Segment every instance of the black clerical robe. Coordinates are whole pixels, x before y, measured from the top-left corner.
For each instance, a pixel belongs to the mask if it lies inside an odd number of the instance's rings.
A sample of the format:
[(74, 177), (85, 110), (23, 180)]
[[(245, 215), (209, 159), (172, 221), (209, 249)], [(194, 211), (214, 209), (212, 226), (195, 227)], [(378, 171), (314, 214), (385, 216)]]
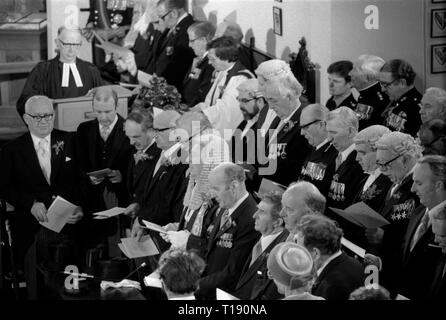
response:
[(73, 75), (70, 70), (69, 83), (69, 87), (62, 87), (63, 64), (59, 59), (59, 55), (50, 60), (41, 62), (36, 65), (29, 75), (26, 83), (16, 105), (18, 113), (23, 116), (26, 100), (32, 96), (37, 95), (44, 95), (52, 99), (72, 98), (86, 95), (90, 89), (100, 86), (105, 84), (96, 66), (86, 61), (76, 58), (76, 64), (83, 86), (77, 87)]

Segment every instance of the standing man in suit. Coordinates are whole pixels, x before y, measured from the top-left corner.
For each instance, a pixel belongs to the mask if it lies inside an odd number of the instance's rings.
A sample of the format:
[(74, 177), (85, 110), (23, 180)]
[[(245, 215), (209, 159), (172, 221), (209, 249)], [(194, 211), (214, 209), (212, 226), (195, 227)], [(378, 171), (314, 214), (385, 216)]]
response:
[(212, 85), (214, 67), (209, 63), (207, 45), (212, 39), (215, 33), (215, 27), (210, 22), (204, 21), (206, 22), (196, 22), (189, 26), (187, 31), (189, 39), (189, 45), (193, 50), (195, 54), (195, 57), (191, 66), (183, 82), (182, 95), (183, 101), (190, 107), (192, 107), (199, 103), (204, 101), (209, 90)]
[(156, 9), (159, 20), (162, 20), (168, 30), (166, 36), (158, 44), (156, 55), (156, 61), (154, 73), (166, 79), (169, 84), (175, 86), (181, 93), (183, 81), (192, 63), (194, 57), (194, 53), (192, 49), (189, 45), (189, 39), (187, 31), (189, 26), (194, 22), (193, 18), (186, 10), (187, 0), (159, 0)]
[(301, 85), (292, 74), (286, 73), (283, 77), (277, 78), (270, 82), (265, 91), (265, 97), (268, 104), (281, 120), (276, 129), (270, 134), (267, 148), (266, 148), (269, 160), (269, 168), (263, 168), (259, 169), (259, 174), (263, 177), (267, 178), (286, 187), (292, 182), (297, 180), (306, 155), (311, 151), (307, 141), (301, 133), (300, 124), (300, 117), (303, 107), (299, 100), (303, 89)]
[[(24, 268), (30, 300), (36, 298), (35, 285), (37, 275), (36, 266), (47, 271), (50, 265), (60, 265), (64, 263), (80, 263), (72, 255), (69, 261), (54, 261), (55, 257), (50, 255), (50, 247), (61, 245), (66, 245), (73, 251), (80, 247), (76, 244), (77, 229), (76, 225), (82, 219), (85, 190), (82, 184), (77, 165), (73, 156), (73, 152), (71, 135), (63, 131), (53, 130), (54, 120), (54, 110), (51, 100), (45, 96), (33, 96), (26, 101), (24, 112), (24, 120), (28, 127), (29, 132), (7, 144), (2, 150), (0, 165), (0, 192), (2, 197), (15, 208), (16, 224), (14, 230), (14, 245), (19, 258), (20, 264), (25, 263)], [(48, 221), (47, 211), (57, 195), (78, 206), (76, 211), (69, 218), (61, 232), (57, 233), (38, 224)]]
[[(132, 148), (124, 131), (124, 120), (116, 111), (118, 100), (117, 93), (108, 85), (95, 89), (92, 102), (93, 110), (97, 115), (97, 119), (81, 123), (78, 127), (76, 134), (76, 152), (83, 174), (98, 170), (109, 168), (111, 172), (105, 177), (88, 176), (89, 187), (88, 191), (88, 211), (93, 212), (98, 212), (118, 206), (128, 206), (128, 196), (126, 182), (128, 163)], [(112, 237), (117, 231), (118, 218), (90, 221), (90, 237), (89, 246), (95, 246), (105, 241), (107, 237)], [(117, 239), (109, 238), (109, 249), (113, 249)], [(108, 252), (112, 256), (120, 251)]]
[(300, 174), (299, 179), (308, 181), (315, 185), (324, 196), (328, 196), (330, 185), (335, 169), (335, 160), (338, 154), (329, 137), (326, 126), (329, 110), (324, 106), (320, 104), (310, 104), (302, 111), (300, 119), (300, 127), (302, 133), (312, 147), (311, 151), (306, 158)]
[[(156, 133), (155, 140), (157, 147), (161, 149), (161, 153), (156, 164), (149, 182), (144, 192), (144, 196), (142, 200), (142, 205), (137, 214), (137, 218), (133, 224), (132, 235), (138, 239), (147, 231), (143, 228), (144, 224), (144, 220), (164, 226), (170, 223), (179, 222), (183, 209), (183, 199), (189, 182), (185, 174), (189, 166), (181, 161), (181, 144), (177, 143), (173, 137), (176, 126), (176, 121), (180, 118), (180, 114), (172, 110), (166, 110), (154, 117), (153, 127)], [(150, 232), (161, 251), (167, 250), (170, 244), (164, 241), (157, 232)]]
[(261, 233), (261, 238), (254, 246), (250, 256), (247, 259), (242, 271), (241, 276), (236, 287), (235, 295), (241, 299), (246, 300), (276, 300), (281, 298), (273, 281), (267, 276), (267, 258), (272, 249), (278, 244), (286, 240), (289, 234), (283, 225), (284, 223), (280, 213), (282, 209), (281, 200), (281, 194), (272, 192), (262, 196), (262, 200), (257, 206), (257, 210), (254, 214), (255, 230)]
[(328, 300), (348, 300), (350, 293), (356, 289), (364, 285), (364, 268), (360, 262), (341, 251), (341, 239), (343, 234), (342, 229), (338, 228), (335, 222), (322, 215), (307, 215), (302, 220), (302, 225), (303, 243), (306, 248), (311, 254), (317, 270), (316, 273), (317, 276), (311, 293), (316, 296), (320, 296)]
[(127, 178), (127, 185), (129, 193), (129, 205), (126, 209), (126, 214), (132, 217), (134, 217), (141, 206), (145, 191), (151, 180), (155, 166), (159, 158), (161, 151), (157, 146), (154, 139), (155, 133), (153, 129), (153, 118), (149, 112), (145, 110), (133, 110), (128, 116), (125, 122), (125, 135), (129, 138), (130, 144), (134, 146), (135, 151), (132, 157), (130, 157)]
[(252, 216), (256, 210), (256, 203), (252, 196), (247, 192), (245, 185), (245, 174), (243, 168), (232, 163), (222, 163), (211, 171), (209, 178), (210, 185), (221, 208), (218, 212), (213, 222), (209, 227), (208, 245), (205, 258), (207, 265), (199, 284), (199, 288), (196, 294), (198, 298), (209, 299), (215, 299), (216, 289), (219, 288), (230, 293), (234, 292), (243, 267), (250, 254), (253, 247), (259, 236), (258, 232), (254, 228), (254, 222)]
[(358, 103), (355, 110), (358, 116), (359, 122), (359, 131), (371, 125), (383, 124), (382, 114), (390, 102), (387, 94), (383, 90), (378, 80), (378, 76), (381, 69), (385, 62), (382, 58), (372, 55), (361, 55), (353, 64), (353, 68), (350, 72), (351, 82), (352, 86), (359, 91)]
[(332, 179), (328, 196), (327, 206), (331, 207), (344, 209), (352, 204), (360, 184), (365, 175), (360, 165), (356, 160), (357, 154), (353, 140), (358, 131), (358, 119), (354, 111), (347, 107), (339, 107), (329, 113), (327, 121), (327, 129), (333, 145), (338, 150), (338, 155), (335, 161), (336, 166), (334, 175)]

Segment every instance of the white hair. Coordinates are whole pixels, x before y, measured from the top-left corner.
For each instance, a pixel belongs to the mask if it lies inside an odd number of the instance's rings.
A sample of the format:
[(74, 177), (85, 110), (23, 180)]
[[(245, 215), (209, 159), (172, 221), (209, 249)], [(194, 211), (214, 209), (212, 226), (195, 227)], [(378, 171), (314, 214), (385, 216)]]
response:
[(347, 129), (347, 128), (351, 128), (356, 132), (358, 131), (359, 125), (359, 121), (357, 116), (355, 112), (351, 109), (347, 107), (343, 106), (340, 107), (328, 113), (327, 122), (330, 121), (335, 121), (339, 124), (344, 128)]
[(366, 77), (367, 81), (373, 82), (378, 80), (378, 75), (382, 67), (385, 63), (385, 60), (378, 56), (372, 55), (368, 55), (364, 54), (364, 55), (359, 56), (355, 64), (362, 72)]

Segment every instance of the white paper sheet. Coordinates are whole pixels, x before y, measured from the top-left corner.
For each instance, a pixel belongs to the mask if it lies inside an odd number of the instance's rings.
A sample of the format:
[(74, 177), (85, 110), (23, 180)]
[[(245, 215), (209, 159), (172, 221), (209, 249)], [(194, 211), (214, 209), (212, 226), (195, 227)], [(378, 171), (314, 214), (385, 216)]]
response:
[(106, 218), (110, 218), (121, 214), (125, 212), (126, 209), (124, 208), (119, 207), (115, 207), (104, 211), (94, 213), (93, 215), (96, 216), (95, 219)]
[[(155, 255), (159, 253), (157, 248), (150, 235), (146, 235), (141, 238), (141, 241), (137, 241), (136, 238), (131, 237), (129, 238), (121, 238), (121, 244), (124, 249), (123, 252), (129, 259), (131, 259), (149, 256)], [(122, 247), (118, 245), (120, 248)]]
[(341, 244), (352, 251), (354, 253), (360, 257), (363, 259), (367, 251), (360, 247), (348, 240), (344, 238), (341, 238)]
[(49, 208), (47, 214), (48, 222), (40, 222), (41, 225), (57, 233), (58, 233), (62, 230), (66, 223), (68, 218), (73, 215), (78, 206), (73, 204), (59, 196), (58, 195)]
[(165, 229), (159, 225), (154, 223), (148, 222), (150, 221), (143, 220), (143, 222), (148, 229), (161, 233), (167, 233)]
[(225, 291), (218, 288), (217, 287), (216, 292), (217, 300), (240, 300), (240, 299), (226, 292)]

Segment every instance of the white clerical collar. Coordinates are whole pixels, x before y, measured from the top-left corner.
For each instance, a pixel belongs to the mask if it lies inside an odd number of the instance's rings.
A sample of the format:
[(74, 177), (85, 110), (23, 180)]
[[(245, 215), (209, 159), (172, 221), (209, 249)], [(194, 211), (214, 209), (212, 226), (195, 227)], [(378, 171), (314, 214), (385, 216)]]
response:
[(355, 149), (355, 144), (353, 144), (348, 147), (348, 148), (341, 152), (342, 160), (343, 163), (347, 158)]
[(39, 142), (42, 140), (46, 140), (48, 146), (50, 143), (50, 134), (46, 136), (43, 138), (38, 137), (35, 135), (31, 133), (30, 132), (33, 143), (33, 144), (36, 150), (38, 149)]
[(262, 252), (280, 235), (283, 230), (279, 230), (278, 232), (264, 236), (262, 235), (260, 240), (261, 242)]
[(342, 254), (342, 251), (340, 249), (338, 252), (330, 256), (317, 271), (317, 276), (319, 277), (322, 272), (327, 266), (329, 263), (338, 257)]
[[(108, 127), (109, 128), (109, 132), (113, 132), (112, 131), (116, 124), (118, 120), (118, 115), (115, 115), (115, 119), (113, 121)], [(101, 132), (105, 126), (103, 125), (99, 122), (99, 127)]]
[(63, 63), (62, 61), (63, 66), (62, 81), (61, 87), (69, 87), (70, 71), (73, 75), (73, 77), (75, 81), (76, 87), (83, 87), (83, 84), (78, 70), (76, 64), (76, 62), (68, 63)]
[(317, 149), (315, 150), (318, 150), (323, 146), (331, 140), (328, 138), (327, 138), (315, 148)]
[(232, 214), (241, 204), (244, 201), (248, 198), (249, 194), (247, 191), (246, 194), (242, 197), (232, 206), (228, 210), (229, 217), (231, 214), (232, 216)]

